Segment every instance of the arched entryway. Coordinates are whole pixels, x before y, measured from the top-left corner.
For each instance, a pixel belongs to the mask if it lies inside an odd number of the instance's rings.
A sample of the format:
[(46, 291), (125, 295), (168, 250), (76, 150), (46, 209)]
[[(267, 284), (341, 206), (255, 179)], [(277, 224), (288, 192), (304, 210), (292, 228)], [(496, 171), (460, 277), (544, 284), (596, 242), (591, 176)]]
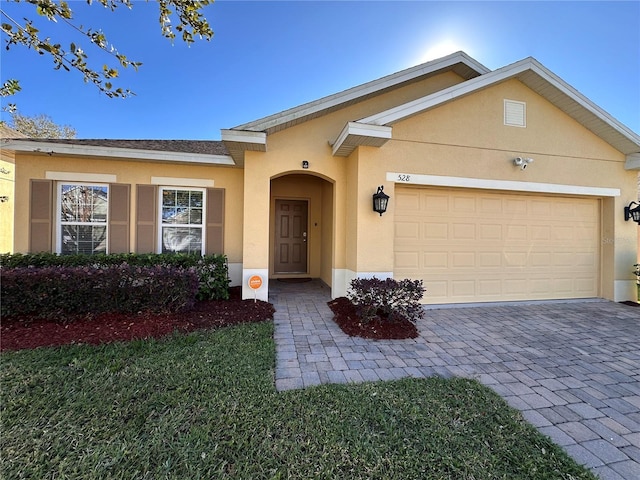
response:
[(282, 175), (271, 179), (270, 192), (269, 275), (270, 279), (297, 278), (319, 278), (331, 287), (334, 252), (334, 187), (333, 183), (319, 176), (310, 174), (292, 173)]

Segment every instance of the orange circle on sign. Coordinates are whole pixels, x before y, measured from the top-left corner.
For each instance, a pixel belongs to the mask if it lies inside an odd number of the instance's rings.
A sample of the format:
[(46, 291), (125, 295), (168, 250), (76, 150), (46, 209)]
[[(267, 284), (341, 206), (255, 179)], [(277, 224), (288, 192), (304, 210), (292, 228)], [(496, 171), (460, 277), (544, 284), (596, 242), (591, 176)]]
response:
[(249, 278), (248, 283), (248, 284), (250, 288), (255, 290), (259, 289), (262, 285), (262, 280), (261, 276), (257, 275), (254, 275)]

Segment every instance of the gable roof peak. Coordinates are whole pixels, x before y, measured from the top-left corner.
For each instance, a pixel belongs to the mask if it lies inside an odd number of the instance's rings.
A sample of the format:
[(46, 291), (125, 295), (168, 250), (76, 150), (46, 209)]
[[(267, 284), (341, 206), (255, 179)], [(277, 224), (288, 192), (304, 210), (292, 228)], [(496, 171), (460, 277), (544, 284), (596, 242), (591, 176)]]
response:
[(262, 132), (270, 134), (297, 124), (323, 115), (378, 94), (386, 90), (417, 81), (428, 76), (445, 71), (453, 71), (466, 80), (468, 80), (488, 73), (492, 71), (461, 50), (444, 57), (432, 60), (348, 89), (257, 120), (234, 127), (229, 130), (223, 130), (222, 137), (224, 142), (226, 132), (232, 130), (241, 131)]

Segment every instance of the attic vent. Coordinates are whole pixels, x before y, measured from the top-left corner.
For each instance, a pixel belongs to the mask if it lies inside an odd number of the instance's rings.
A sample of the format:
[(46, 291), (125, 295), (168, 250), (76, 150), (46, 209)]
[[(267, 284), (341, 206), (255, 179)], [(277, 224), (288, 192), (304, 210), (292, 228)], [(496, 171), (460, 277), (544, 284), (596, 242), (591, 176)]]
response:
[(512, 100), (508, 100), (504, 99), (504, 124), (508, 126), (526, 127), (526, 103)]

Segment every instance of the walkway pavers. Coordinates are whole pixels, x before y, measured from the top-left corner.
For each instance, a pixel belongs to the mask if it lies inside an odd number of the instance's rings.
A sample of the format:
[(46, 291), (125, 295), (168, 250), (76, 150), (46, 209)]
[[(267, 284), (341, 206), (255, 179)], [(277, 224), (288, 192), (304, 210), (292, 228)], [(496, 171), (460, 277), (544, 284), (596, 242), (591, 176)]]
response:
[(432, 376), (474, 378), (496, 391), (513, 407), (519, 409), (527, 420), (602, 479), (640, 479), (640, 308), (604, 301), (554, 302), (428, 309), (425, 318), (418, 322), (419, 338), (408, 340), (369, 340), (345, 335), (332, 319), (333, 315), (327, 303), (330, 299), (330, 289), (318, 280), (304, 283), (271, 282), (269, 300), (275, 305), (276, 385), (277, 390), (297, 389), (328, 383), (354, 383), (411, 377), (424, 378)]

